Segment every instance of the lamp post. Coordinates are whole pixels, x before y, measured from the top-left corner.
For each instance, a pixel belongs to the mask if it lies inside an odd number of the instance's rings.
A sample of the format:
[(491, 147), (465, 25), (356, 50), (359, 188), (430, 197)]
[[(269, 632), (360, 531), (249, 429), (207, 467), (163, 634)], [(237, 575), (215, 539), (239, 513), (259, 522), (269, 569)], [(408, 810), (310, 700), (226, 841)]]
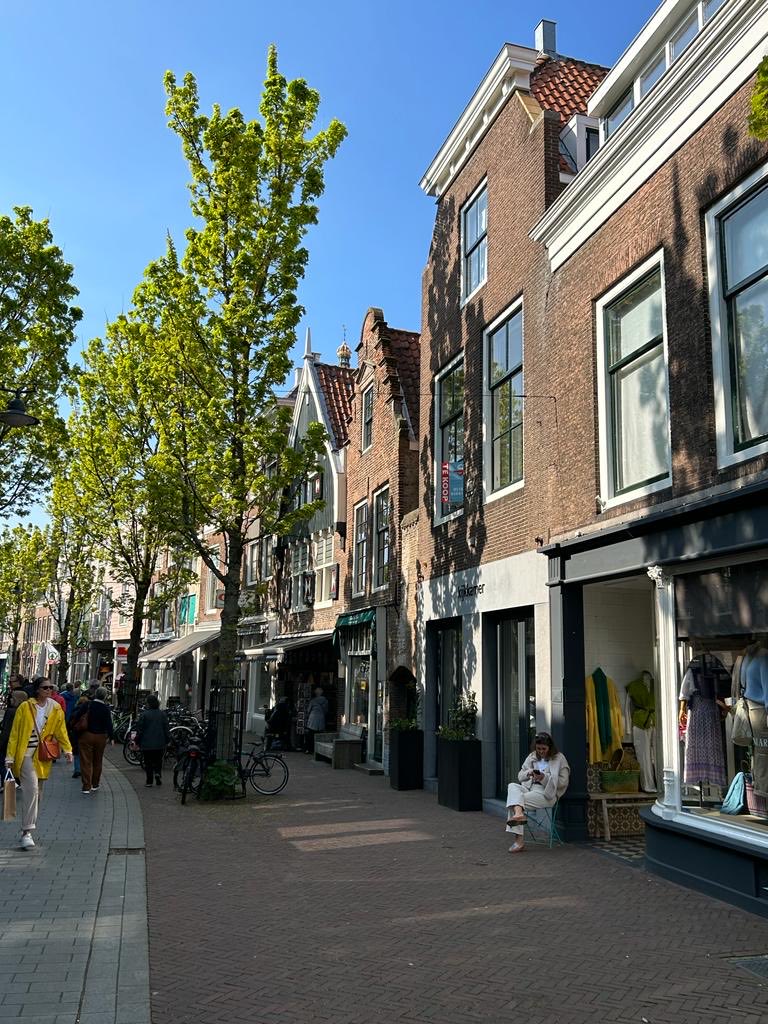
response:
[(0, 422), (9, 428), (18, 427), (30, 427), (38, 425), (41, 420), (27, 413), (26, 406), (22, 397), (22, 389), (0, 389), (5, 391), (13, 396), (8, 402), (6, 409), (0, 412)]

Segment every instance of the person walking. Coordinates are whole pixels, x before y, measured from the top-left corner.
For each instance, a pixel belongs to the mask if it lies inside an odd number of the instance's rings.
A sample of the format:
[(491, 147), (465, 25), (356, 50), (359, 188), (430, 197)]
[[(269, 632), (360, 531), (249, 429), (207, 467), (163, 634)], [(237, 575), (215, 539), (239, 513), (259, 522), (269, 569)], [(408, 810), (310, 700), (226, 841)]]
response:
[(76, 694), (72, 683), (67, 683), (61, 693), (61, 696), (65, 704), (65, 720), (68, 724), (79, 698), (78, 694)]
[(314, 690), (314, 694), (307, 707), (307, 722), (305, 730), (305, 752), (314, 754), (314, 743), (315, 733), (325, 731), (329, 704), (322, 687), (318, 686)]
[(158, 786), (162, 784), (161, 774), (164, 752), (170, 740), (170, 729), (166, 713), (161, 709), (158, 697), (152, 693), (147, 699), (146, 709), (140, 715), (136, 725), (137, 741), (141, 750), (144, 768), (146, 773), (146, 787)]
[[(99, 790), (104, 751), (108, 741), (114, 742), (114, 731), (111, 710), (106, 702), (107, 690), (103, 687), (98, 687), (82, 713), (79, 710), (73, 718), (73, 727), (79, 734), (79, 748), (82, 795), (88, 795)], [(77, 730), (77, 723), (85, 713), (87, 717), (87, 726), (83, 731)]]
[(69, 720), (67, 723), (67, 729), (73, 752), (73, 769), (72, 778), (76, 779), (81, 777), (81, 770), (79, 748), (79, 734), (74, 727), (74, 723), (81, 714), (85, 713), (86, 706), (90, 704), (90, 699), (86, 694), (82, 694), (78, 697)]
[(62, 710), (51, 697), (52, 683), (42, 678), (36, 682), (35, 694), (19, 706), (13, 720), (5, 758), (6, 767), (10, 766), (21, 786), (22, 794), (22, 830), (20, 844), (22, 848), (29, 849), (35, 846), (32, 834), (36, 826), (43, 784), (50, 774), (51, 760), (40, 760), (40, 741), (57, 740), (69, 764), (73, 757)]
[(26, 694), (23, 689), (18, 688), (11, 691), (8, 697), (8, 702), (0, 726), (0, 762), (4, 762), (10, 736), (12, 725), (17, 709), (28, 699)]

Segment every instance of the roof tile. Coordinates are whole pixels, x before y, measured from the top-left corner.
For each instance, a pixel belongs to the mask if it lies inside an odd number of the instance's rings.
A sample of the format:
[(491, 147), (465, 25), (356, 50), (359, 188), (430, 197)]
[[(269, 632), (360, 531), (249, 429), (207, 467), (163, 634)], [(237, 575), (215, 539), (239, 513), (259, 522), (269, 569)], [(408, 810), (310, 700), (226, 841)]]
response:
[(588, 100), (610, 69), (599, 65), (564, 56), (551, 57), (544, 55), (539, 58), (531, 76), (531, 93), (543, 109), (554, 111), (559, 114), (563, 127), (575, 113), (585, 114)]
[(348, 426), (351, 415), (351, 405), (354, 392), (354, 372), (352, 368), (317, 362), (315, 368), (319, 384), (322, 391), (329, 418), (329, 425), (333, 435), (334, 448), (340, 448), (348, 441)]

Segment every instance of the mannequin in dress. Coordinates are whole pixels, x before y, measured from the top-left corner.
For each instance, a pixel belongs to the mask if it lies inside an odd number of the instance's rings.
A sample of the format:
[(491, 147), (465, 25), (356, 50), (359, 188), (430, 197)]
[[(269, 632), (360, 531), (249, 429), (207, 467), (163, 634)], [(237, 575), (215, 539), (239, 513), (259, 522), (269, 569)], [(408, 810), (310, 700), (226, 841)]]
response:
[(723, 714), (726, 709), (725, 699), (730, 695), (731, 677), (718, 658), (708, 653), (701, 653), (692, 659), (687, 668), (680, 690), (680, 723), (686, 722), (684, 783), (692, 785), (707, 783), (722, 787), (726, 786), (725, 753), (721, 723)]

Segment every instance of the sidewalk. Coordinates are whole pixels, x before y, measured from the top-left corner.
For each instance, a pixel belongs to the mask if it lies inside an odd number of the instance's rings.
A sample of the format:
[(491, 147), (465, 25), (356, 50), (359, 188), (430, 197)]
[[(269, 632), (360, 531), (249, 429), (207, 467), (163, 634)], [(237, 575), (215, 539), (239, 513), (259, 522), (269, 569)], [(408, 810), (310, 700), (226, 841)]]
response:
[(281, 796), (228, 803), (180, 805), (170, 786), (145, 791), (140, 770), (126, 771), (138, 791), (146, 826), (153, 1012), (156, 1024), (390, 1024), (452, 1024), (545, 1021), (549, 1024), (755, 1024), (768, 1020), (768, 989), (763, 980), (730, 962), (732, 957), (768, 954), (768, 922), (658, 879), (617, 859), (581, 847), (535, 848), (510, 856), (502, 822), (485, 814), (459, 814), (439, 807), (434, 796), (421, 792), (395, 793), (386, 779), (333, 770), (300, 754), (287, 754), (292, 778)]
[(0, 823), (0, 1022), (16, 1024), (150, 1024), (148, 973), (144, 839), (140, 808), (128, 780), (107, 763), (99, 793), (82, 797), (79, 782), (71, 778), (71, 770), (63, 760), (54, 766), (47, 782), (33, 851), (18, 848), (18, 823)]

